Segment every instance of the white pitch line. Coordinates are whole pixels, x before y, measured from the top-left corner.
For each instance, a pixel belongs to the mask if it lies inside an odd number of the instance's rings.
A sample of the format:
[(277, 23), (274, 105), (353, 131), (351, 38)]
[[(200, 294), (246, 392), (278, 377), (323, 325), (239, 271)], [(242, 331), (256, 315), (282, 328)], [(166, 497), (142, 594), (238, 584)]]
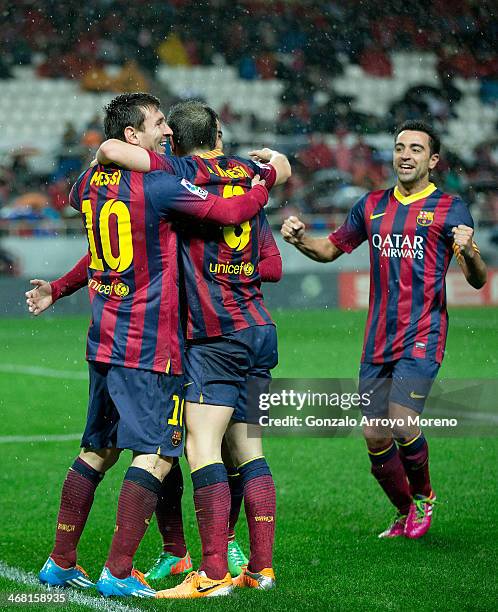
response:
[(40, 435), (24, 435), (0, 436), (0, 444), (12, 443), (43, 442), (48, 442), (71, 441), (80, 440), (82, 434), (44, 434)]
[[(96, 610), (101, 610), (107, 612), (139, 612), (140, 608), (128, 606), (109, 599), (92, 597), (72, 589), (64, 589), (64, 594), (66, 595), (69, 602), (87, 607)], [(0, 577), (4, 578), (17, 584), (36, 588), (40, 590), (54, 592), (54, 590), (41, 584), (38, 579), (34, 574), (8, 565), (0, 560)], [(21, 591), (18, 587), (16, 590)]]
[(79, 380), (86, 381), (88, 380), (88, 373), (80, 371), (59, 370), (34, 366), (8, 364), (0, 364), (0, 373), (7, 373), (29, 375), (61, 379)]

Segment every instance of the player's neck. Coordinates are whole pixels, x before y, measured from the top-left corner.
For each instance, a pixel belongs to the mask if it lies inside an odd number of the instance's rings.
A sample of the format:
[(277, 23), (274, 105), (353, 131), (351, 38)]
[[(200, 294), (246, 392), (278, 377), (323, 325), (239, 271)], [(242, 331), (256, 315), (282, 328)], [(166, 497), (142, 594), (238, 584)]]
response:
[(422, 179), (413, 183), (403, 183), (398, 180), (396, 185), (398, 190), (404, 197), (413, 195), (423, 191), (428, 187), (430, 183), (429, 176), (427, 176)]
[(198, 148), (193, 150), (188, 153), (189, 156), (196, 155), (200, 156), (201, 155), (207, 153), (211, 151), (211, 149), (207, 148)]

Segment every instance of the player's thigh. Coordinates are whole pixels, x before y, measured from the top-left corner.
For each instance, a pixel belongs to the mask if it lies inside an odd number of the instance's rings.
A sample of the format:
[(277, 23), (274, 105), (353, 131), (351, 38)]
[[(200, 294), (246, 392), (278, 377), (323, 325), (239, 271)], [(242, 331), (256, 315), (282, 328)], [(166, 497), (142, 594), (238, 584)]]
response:
[(112, 366), (108, 376), (108, 388), (119, 415), (116, 442), (117, 447), (131, 450), (138, 454), (149, 454), (170, 457), (182, 456), (184, 440), (184, 424), (183, 377), (150, 371), (127, 368), (120, 366)]
[(263, 455), (262, 436), (262, 429), (260, 425), (244, 422), (238, 422), (232, 421), (229, 426), (225, 435), (227, 445), (230, 451), (230, 455), (235, 465), (238, 466)]
[(190, 402), (186, 402), (185, 411), (185, 419), (187, 434), (186, 455), (192, 471), (210, 463), (222, 461), (221, 452), (222, 441), (234, 409), (228, 406), (220, 406)]
[(359, 378), (359, 393), (362, 398), (362, 402), (361, 406), (362, 414), (366, 419), (367, 423), (363, 425), (363, 434), (367, 442), (368, 448), (377, 448), (383, 445), (387, 441), (393, 437), (390, 428), (384, 423), (388, 415), (389, 400), (392, 384), (393, 363), (382, 364), (378, 364), (363, 362), (360, 367)]
[(402, 358), (396, 362), (393, 372), (393, 383), (389, 398), (390, 406), (390, 414), (397, 419), (400, 424), (395, 435), (402, 437), (418, 431), (417, 417), (423, 412), (427, 398), (439, 369), (439, 364), (433, 360), (420, 358)]

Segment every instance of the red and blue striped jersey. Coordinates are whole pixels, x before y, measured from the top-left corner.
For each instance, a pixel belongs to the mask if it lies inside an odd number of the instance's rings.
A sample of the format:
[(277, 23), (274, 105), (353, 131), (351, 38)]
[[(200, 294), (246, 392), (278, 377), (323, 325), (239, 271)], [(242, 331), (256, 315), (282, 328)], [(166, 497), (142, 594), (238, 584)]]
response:
[[(218, 226), (211, 224), (178, 223), (174, 228), (178, 230), (181, 270), (186, 306), (186, 335), (188, 339), (199, 339), (218, 336), (256, 325), (273, 324), (272, 319), (264, 303), (258, 266), (260, 260), (280, 253), (263, 210), (257, 216), (239, 226)], [(253, 176), (258, 173), (270, 189), (277, 176), (272, 165), (261, 164), (235, 156), (226, 157), (219, 149), (202, 155), (183, 158), (164, 156), (149, 152), (152, 170), (160, 169), (181, 176), (213, 193), (227, 197), (244, 193), (250, 187)]]
[(443, 193), (431, 183), (423, 192), (404, 197), (397, 188), (367, 193), (353, 207), (344, 224), (328, 237), (342, 251), (349, 253), (361, 243), (368, 239), (370, 254), (370, 295), (362, 358), (362, 362), (383, 363), (406, 357), (425, 357), (441, 363), (444, 353), (448, 324), (446, 301), (445, 277), (453, 252), (453, 239), (452, 228), (461, 224), (473, 227), (473, 220), (465, 204), (460, 198)]
[(145, 174), (104, 166), (95, 166), (82, 174), (73, 187), (70, 197), (70, 204), (82, 213), (89, 245), (88, 284), (92, 313), (87, 342), (87, 359), (129, 367), (177, 374), (182, 372), (183, 338), (179, 306), (179, 281), (177, 237), (171, 222), (175, 214), (184, 213), (201, 220), (208, 214), (216, 198), (182, 178), (159, 172)]

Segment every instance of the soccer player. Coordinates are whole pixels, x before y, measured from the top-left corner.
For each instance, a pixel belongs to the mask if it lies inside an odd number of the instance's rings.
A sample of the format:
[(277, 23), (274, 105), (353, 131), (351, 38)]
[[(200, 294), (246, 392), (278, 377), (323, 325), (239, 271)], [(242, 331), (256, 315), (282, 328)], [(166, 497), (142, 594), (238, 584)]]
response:
[[(266, 276), (274, 266), (275, 281), (281, 276), (281, 260), (265, 215), (260, 215), (239, 227), (195, 227), (185, 224), (179, 226), (180, 249), (187, 305), (186, 401), (187, 455), (191, 470), (203, 555), (199, 573), (193, 572), (180, 586), (159, 593), (158, 597), (184, 598), (199, 597), (203, 590), (219, 587), (220, 592), (231, 580), (227, 572), (226, 544), (230, 494), (226, 470), (222, 462), (221, 441), (227, 428), (227, 441), (242, 478), (251, 545), (251, 559), (233, 584), (263, 589), (272, 588), (275, 583), (271, 560), (274, 534), (275, 492), (273, 480), (262, 451), (259, 427), (246, 421), (245, 396), (248, 385), (268, 385), (271, 370), (277, 363), (276, 333), (274, 325), (262, 299), (259, 273), (260, 257), (265, 262)], [(270, 167), (236, 157), (227, 157), (215, 147), (219, 125), (215, 112), (204, 104), (190, 100), (173, 107), (168, 115), (168, 123), (173, 130), (172, 149), (177, 156), (195, 155), (191, 158), (166, 158), (117, 143), (103, 143), (100, 161), (112, 160), (142, 170), (159, 169), (187, 176), (194, 182), (225, 196), (245, 190), (252, 175), (257, 171), (271, 184), (285, 180), (290, 172), (287, 160), (271, 150), (253, 152), (258, 159), (271, 162)], [(272, 164), (281, 169), (277, 174)]]
[(281, 228), (282, 237), (308, 257), (318, 262), (331, 262), (368, 240), (370, 252), (370, 299), (359, 378), (360, 392), (370, 393), (370, 406), (363, 406), (364, 415), (370, 417), (389, 416), (400, 420), (400, 425), (392, 429), (379, 426), (372, 420), (363, 428), (373, 475), (397, 510), (394, 521), (379, 537), (398, 537), (419, 538), (429, 530), (435, 496), (429, 473), (429, 455), (427, 441), (416, 423), (443, 358), (448, 325), (445, 291), (445, 277), (453, 252), (469, 284), (479, 290), (486, 282), (486, 267), (473, 240), (473, 220), (464, 202), (458, 197), (441, 192), (430, 180), (430, 173), (439, 161), (440, 140), (431, 126), (419, 121), (407, 121), (396, 130), (392, 165), (398, 179), (394, 188), (367, 193), (352, 208), (344, 224), (327, 238), (313, 238), (306, 233), (304, 224), (296, 217), (289, 217)]
[[(82, 174), (71, 191), (70, 204), (82, 213), (88, 240), (88, 283), (92, 312), (87, 344), (90, 379), (90, 396), (86, 428), (81, 443), (82, 451), (71, 467), (64, 483), (57, 525), (55, 547), (40, 573), (40, 581), (52, 585), (88, 588), (93, 586), (86, 573), (76, 564), (76, 548), (92, 505), (96, 488), (106, 472), (117, 460), (122, 449), (133, 450), (133, 460), (125, 476), (119, 499), (115, 531), (107, 561), (96, 586), (101, 594), (152, 597), (156, 593), (147, 584), (142, 574), (132, 568), (133, 557), (154, 511), (162, 481), (183, 449), (183, 339), (180, 321), (178, 283), (177, 238), (171, 222), (186, 214), (200, 221), (225, 224), (245, 222), (257, 213), (267, 201), (268, 193), (257, 177), (250, 192), (225, 200), (193, 185), (184, 179), (161, 173), (144, 174), (98, 165)], [(114, 99), (106, 109), (105, 134), (163, 152), (163, 144), (170, 132), (156, 98), (147, 94), (125, 94)]]

